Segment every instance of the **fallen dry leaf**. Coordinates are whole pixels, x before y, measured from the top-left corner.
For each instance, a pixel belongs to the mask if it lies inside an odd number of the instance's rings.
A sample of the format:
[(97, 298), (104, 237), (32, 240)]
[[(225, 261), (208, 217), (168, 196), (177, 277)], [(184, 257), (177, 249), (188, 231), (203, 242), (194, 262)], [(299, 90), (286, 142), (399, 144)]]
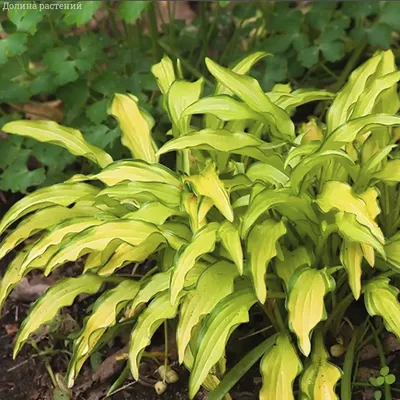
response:
[(125, 361), (125, 357), (120, 357), (128, 352), (128, 346), (126, 346), (114, 354), (105, 359), (102, 363), (92, 375), (93, 381), (98, 381), (103, 382), (115, 374), (121, 371)]
[(383, 345), (385, 353), (389, 353), (393, 352), (398, 351), (400, 350), (400, 343), (398, 339), (392, 334), (388, 334), (384, 339), (383, 341)]
[(38, 103), (29, 102), (22, 105), (22, 109), (25, 113), (25, 119), (38, 120), (44, 119), (51, 120), (58, 122), (61, 122), (64, 116), (63, 103), (61, 100), (55, 100), (53, 101)]
[(378, 351), (375, 345), (371, 344), (367, 344), (361, 349), (360, 354), (360, 361), (363, 361), (375, 358), (377, 358), (379, 355)]
[(364, 400), (374, 400), (375, 396), (374, 398), (375, 389), (373, 388), (364, 388), (361, 393), (361, 399)]
[(17, 285), (11, 294), (10, 297), (17, 301), (30, 302), (35, 300), (44, 294), (44, 292), (51, 286), (46, 283), (33, 283), (29, 282), (27, 278), (23, 278)]
[(6, 324), (3, 326), (7, 334), (7, 335), (11, 336), (15, 335), (18, 331), (18, 329), (19, 329), (17, 324)]
[[(171, 15), (174, 11), (175, 19), (184, 20), (186, 25), (190, 24), (192, 22), (196, 15), (192, 9), (187, 2), (179, 1), (175, 2), (163, 1), (158, 1), (159, 11), (160, 11), (157, 20), (159, 30), (162, 30), (162, 24), (164, 23), (168, 24), (170, 21), (170, 13)], [(170, 7), (170, 10), (167, 8)]]
[(379, 370), (365, 367), (359, 367), (357, 371), (357, 380), (361, 381), (362, 382), (368, 382), (369, 378), (373, 377), (375, 378), (379, 376), (380, 375), (380, 371)]

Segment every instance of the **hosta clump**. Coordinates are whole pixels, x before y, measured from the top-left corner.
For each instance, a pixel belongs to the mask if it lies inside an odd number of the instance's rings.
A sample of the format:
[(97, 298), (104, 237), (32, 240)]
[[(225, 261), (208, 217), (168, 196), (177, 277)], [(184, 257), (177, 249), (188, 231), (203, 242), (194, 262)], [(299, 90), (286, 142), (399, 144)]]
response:
[[(7, 123), (2, 130), (57, 144), (98, 164), (103, 169), (91, 176), (77, 175), (65, 183), (33, 192), (11, 208), (0, 223), (1, 234), (15, 222), (29, 214), (4, 240), (0, 251), (1, 257), (30, 236), (40, 234), (39, 240), (23, 248), (9, 267), (0, 287), (1, 303), (25, 274), (34, 269), (43, 269), (46, 275), (65, 263), (87, 255), (83, 275), (58, 281), (34, 306), (22, 326), (15, 345), (15, 356), (34, 330), (52, 319), (61, 307), (71, 304), (79, 293), (98, 293), (107, 282), (116, 285), (99, 296), (76, 341), (66, 380), (71, 387), (81, 367), (100, 342), (104, 333), (124, 319), (133, 322), (128, 359), (133, 378), (138, 379), (141, 356), (155, 332), (165, 320), (178, 318), (176, 334), (179, 360), (190, 370), (189, 393), (192, 399), (202, 385), (213, 391), (219, 382), (215, 366), (225, 355), (225, 348), (232, 331), (240, 324), (248, 322), (251, 307), (262, 307), (276, 332), (243, 359), (242, 371), (262, 357), (260, 367), (263, 378), (260, 399), (293, 399), (293, 383), (298, 378), (302, 399), (336, 399), (335, 387), (343, 372), (330, 361), (323, 334), (338, 334), (343, 316), (353, 300), (362, 297), (369, 315), (382, 317), (387, 330), (400, 336), (400, 308), (396, 288), (390, 282), (400, 269), (400, 194), (396, 184), (400, 181), (398, 153), (396, 149), (399, 100), (395, 86), (400, 77), (390, 51), (376, 55), (352, 73), (348, 83), (336, 96), (326, 91), (292, 90), (287, 85), (277, 85), (272, 92), (264, 94), (256, 80), (246, 75), (253, 64), (267, 54), (257, 53), (246, 58), (229, 71), (207, 58), (206, 65), (218, 82), (213, 95), (201, 98), (203, 81), (187, 82), (167, 57), (153, 68), (171, 124), (171, 140), (158, 150), (150, 137), (154, 121), (139, 106), (135, 96), (116, 94), (108, 111), (120, 122), (123, 144), (130, 149), (133, 159), (114, 162), (107, 153), (85, 142), (78, 131), (49, 122), (25, 121)], [(291, 118), (297, 106), (317, 100), (332, 101), (325, 122), (313, 120), (296, 127)], [(139, 281), (118, 275), (118, 270), (127, 264), (150, 258), (156, 260), (156, 267)], [(209, 398), (221, 400), (237, 380), (236, 371), (219, 385)], [(177, 152), (176, 172), (159, 164), (160, 155)], [(351, 379), (341, 385), (341, 399), (351, 399)], [(356, 334), (347, 350), (350, 358), (356, 346)], [(346, 362), (343, 371), (351, 376), (351, 362)]]

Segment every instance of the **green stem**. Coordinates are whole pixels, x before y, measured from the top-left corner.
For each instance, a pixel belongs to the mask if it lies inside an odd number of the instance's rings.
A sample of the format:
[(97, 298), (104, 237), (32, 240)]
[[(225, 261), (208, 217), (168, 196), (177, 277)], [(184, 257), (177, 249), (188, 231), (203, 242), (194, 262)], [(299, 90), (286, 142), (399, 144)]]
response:
[(208, 31), (206, 38), (206, 40), (203, 40), (203, 44), (201, 52), (196, 64), (196, 68), (200, 67), (199, 66), (203, 61), (206, 55), (209, 44), (211, 37), (214, 32), (217, 22), (218, 17), (221, 7), (219, 3), (217, 3), (216, 6), (216, 10), (214, 15), (214, 19)]
[(104, 278), (104, 281), (107, 282), (118, 284), (126, 280), (126, 278), (125, 277), (117, 276), (109, 276)]
[[(202, 1), (201, 3), (200, 1), (200, 16), (199, 14), (200, 21), (200, 25), (199, 34), (202, 39), (204, 42), (207, 32), (208, 19), (207, 14), (207, 3), (206, 1)], [(195, 46), (192, 46), (190, 53), (188, 58), (191, 64), (195, 64), (194, 63), (192, 59), (194, 54)]]
[(332, 225), (329, 225), (322, 233), (322, 234), (317, 244), (316, 249), (315, 265), (318, 267), (324, 252), (323, 251), (326, 245), (327, 240), (331, 234), (335, 231), (336, 227)]
[(165, 381), (165, 377), (168, 365), (168, 330), (167, 321), (164, 321), (164, 347), (165, 345), (164, 354), (165, 354), (164, 359), (165, 374), (164, 375), (164, 383)]
[(58, 388), (58, 385), (52, 369), (48, 360), (46, 360), (45, 365), (47, 371), (55, 388)]
[(339, 79), (339, 77), (329, 68), (324, 64), (326, 63), (321, 62), (319, 63), (321, 68), (325, 70), (329, 75), (335, 79), (335, 81)]
[(183, 161), (183, 171), (188, 175), (190, 175), (190, 150), (184, 150), (182, 151)]
[[(123, 383), (128, 377), (130, 373), (130, 368), (129, 363), (126, 363), (126, 364), (122, 372), (117, 379), (112, 385), (108, 391), (106, 396), (105, 399), (111, 397), (123, 388), (121, 387)], [(132, 383), (136, 383), (136, 380), (135, 382)]]
[(244, 23), (248, 17), (251, 10), (251, 7), (247, 6), (245, 13), (238, 27), (234, 27), (234, 30), (228, 43), (225, 48), (225, 49), (220, 58), (220, 64), (223, 64), (225, 57), (229, 54), (231, 54), (234, 43), (237, 41), (237, 37), (240, 35), (241, 29)]
[(363, 52), (367, 45), (367, 41), (363, 41), (362, 43), (359, 43), (346, 65), (338, 79), (332, 87), (331, 90), (334, 92), (338, 91), (345, 83), (347, 81), (348, 77), (354, 69), (356, 66)]
[[(136, 27), (135, 27), (137, 34), (136, 32), (139, 48), (140, 52), (144, 51), (143, 50), (142, 30), (142, 26), (141, 28), (142, 23), (141, 18), (139, 18), (136, 23)], [(133, 32), (134, 27), (132, 25), (131, 28)]]
[(158, 41), (159, 46), (165, 50), (168, 54), (174, 57), (179, 58), (183, 66), (191, 73), (196, 77), (198, 78), (202, 78), (204, 79), (204, 83), (210, 87), (214, 87), (213, 83), (203, 76), (201, 72), (190, 64), (188, 61), (181, 57), (181, 56), (178, 52), (173, 50), (170, 46), (161, 40)]
[(274, 328), (276, 332), (277, 332), (281, 331), (280, 327), (272, 311), (269, 309), (267, 304), (265, 304), (261, 307), (268, 318), (270, 322)]
[(372, 387), (372, 385), (366, 382), (355, 382), (354, 381), (353, 386), (362, 387)]
[(280, 329), (280, 331), (284, 332), (286, 329), (284, 322), (282, 317), (277, 303), (275, 301), (274, 308), (274, 314), (278, 325)]
[(269, 350), (275, 343), (277, 335), (273, 335), (273, 336), (267, 339), (246, 354), (226, 375), (214, 390), (207, 396), (209, 400), (226, 400), (229, 392), (234, 386), (246, 373), (263, 355), (269, 351)]
[(154, 267), (147, 272), (140, 280), (140, 281), (144, 281), (147, 277), (151, 276), (154, 272), (158, 271), (158, 267), (156, 266)]
[[(175, 43), (174, 25), (175, 21), (175, 1), (173, 2), (168, 2), (167, 4), (169, 23), (169, 28), (168, 26), (169, 36), (169, 41), (174, 49), (176, 48)], [(172, 12), (171, 9), (171, 3), (172, 5)]]
[(396, 201), (395, 205), (391, 214), (391, 219), (392, 223), (390, 224), (390, 228), (388, 228), (388, 236), (390, 237), (396, 233), (398, 221), (400, 220), (400, 190), (398, 190)]
[(344, 312), (349, 306), (351, 303), (353, 299), (353, 297), (352, 293), (348, 293), (348, 295), (342, 299), (336, 307), (331, 313), (329, 317), (324, 324), (323, 332), (325, 336), (332, 322), (336, 320), (337, 316)]
[(62, 43), (62, 41), (59, 36), (56, 29), (50, 12), (46, 11), (45, 13), (49, 23), (51, 32), (55, 39), (57, 43)]
[(20, 55), (16, 57), (18, 58), (17, 59), (22, 68), (30, 78), (35, 78), (35, 75), (30, 71), (28, 67), (26, 67), (22, 56)]
[[(375, 339), (375, 343), (378, 351), (381, 367), (382, 368), (387, 366), (386, 359), (381, 341), (380, 340), (377, 332), (373, 324), (369, 321), (369, 325), (373, 333)], [(385, 400), (392, 400), (392, 397), (390, 385), (386, 383), (384, 383), (384, 394)]]
[(118, 24), (116, 19), (116, 15), (115, 11), (112, 6), (111, 3), (106, 3), (109, 14), (109, 16), (108, 20), (110, 21), (112, 30), (113, 31), (116, 38), (121, 38), (121, 36), (120, 32), (118, 28)]
[(148, 7), (148, 14), (150, 33), (152, 41), (152, 49), (153, 57), (155, 62), (158, 62), (161, 57), (161, 53), (159, 45), (159, 35), (157, 23), (156, 12), (156, 3), (155, 0), (151, 1)]
[(358, 338), (358, 329), (353, 331), (352, 337), (347, 350), (343, 366), (343, 375), (341, 383), (341, 400), (352, 400), (352, 375), (353, 365), (355, 350)]

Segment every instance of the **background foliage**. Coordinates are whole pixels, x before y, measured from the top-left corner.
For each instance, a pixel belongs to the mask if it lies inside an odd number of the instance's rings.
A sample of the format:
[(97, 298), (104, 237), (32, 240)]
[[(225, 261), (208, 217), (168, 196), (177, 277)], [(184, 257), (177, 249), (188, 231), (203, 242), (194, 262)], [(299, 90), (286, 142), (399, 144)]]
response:
[[(163, 142), (162, 128), (166, 122), (161, 110), (158, 90), (150, 74), (150, 66), (166, 52), (172, 58), (180, 57), (186, 79), (205, 75), (208, 92), (212, 89), (207, 71), (202, 61), (206, 54), (225, 65), (230, 65), (246, 54), (258, 50), (273, 52), (254, 73), (264, 90), (270, 90), (275, 83), (290, 81), (294, 87), (325, 87), (340, 88), (353, 68), (376, 50), (392, 47), (398, 52), (398, 39), (400, 4), (396, 2), (376, 2), (266, 3), (192, 2), (190, 6), (184, 3), (110, 2), (82, 2), (82, 10), (4, 10), (1, 22), (0, 61), (0, 123), (22, 118), (52, 119), (65, 125), (80, 129), (88, 141), (108, 151), (117, 159), (129, 153), (119, 144), (120, 130), (105, 112), (114, 92), (130, 92), (137, 96), (158, 121), (156, 140)], [(46, 185), (61, 181), (75, 172), (91, 172), (88, 164), (51, 145), (38, 144), (30, 140), (18, 138), (8, 138), (4, 135), (0, 143), (0, 190), (25, 193), (29, 187)], [(178, 8), (183, 4), (187, 7), (183, 13)]]

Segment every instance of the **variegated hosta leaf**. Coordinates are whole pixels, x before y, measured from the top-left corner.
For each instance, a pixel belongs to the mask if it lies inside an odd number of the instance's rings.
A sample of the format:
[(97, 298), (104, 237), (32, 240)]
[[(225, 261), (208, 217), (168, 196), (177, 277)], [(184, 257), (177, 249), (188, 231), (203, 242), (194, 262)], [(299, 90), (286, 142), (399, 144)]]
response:
[(192, 238), (193, 234), (189, 226), (180, 222), (176, 222), (168, 221), (159, 227), (159, 229), (162, 233), (167, 241), (169, 246), (173, 249), (178, 250), (183, 246), (187, 244)]
[(284, 186), (288, 182), (289, 178), (286, 173), (279, 169), (273, 165), (261, 162), (257, 162), (252, 164), (246, 172), (246, 176), (252, 181), (260, 180), (266, 183), (269, 183), (275, 186)]
[(199, 99), (202, 92), (204, 80), (201, 78), (197, 81), (192, 83), (184, 80), (177, 80), (172, 83), (167, 94), (167, 105), (170, 117), (174, 125), (178, 128), (179, 134), (183, 135), (189, 132), (190, 115), (183, 115), (183, 111), (189, 106), (194, 103)]
[(131, 372), (135, 380), (139, 380), (139, 366), (142, 354), (145, 348), (150, 344), (152, 336), (162, 323), (168, 319), (174, 318), (176, 314), (179, 301), (172, 305), (167, 292), (156, 297), (145, 310), (141, 313), (131, 334), (129, 350), (129, 360)]
[[(249, 55), (244, 58), (235, 65), (232, 69), (232, 71), (238, 74), (247, 74), (254, 64), (263, 58), (272, 54), (264, 52), (259, 51)], [(221, 128), (225, 123), (216, 117), (206, 113), (205, 118), (205, 127), (214, 129)], [(227, 87), (218, 82), (214, 91), (214, 95), (233, 95), (233, 92)]]
[(394, 268), (399, 271), (400, 271), (400, 232), (398, 232), (398, 233), (390, 238), (386, 243), (384, 247), (385, 255), (386, 253), (387, 260), (391, 265)]
[(301, 146), (293, 147), (288, 153), (285, 160), (284, 165), (285, 170), (289, 166), (293, 168), (299, 164), (303, 157), (312, 155), (312, 154), (316, 153), (320, 146), (320, 143), (314, 141), (309, 143), (302, 143)]
[[(377, 189), (373, 187), (371, 187), (359, 195), (359, 196), (366, 204), (369, 215), (373, 220), (379, 215), (381, 211), (377, 200), (379, 193)], [(374, 268), (375, 262), (375, 255), (374, 248), (370, 245), (365, 243), (361, 243), (361, 247), (364, 257), (370, 266)]]
[(250, 108), (246, 103), (240, 102), (227, 95), (215, 95), (213, 96), (205, 97), (197, 101), (185, 109), (181, 116), (188, 116), (194, 114), (210, 114), (218, 118), (223, 121), (238, 120), (257, 120), (263, 122), (267, 122), (264, 116)]
[(283, 203), (287, 203), (291, 196), (291, 192), (285, 189), (275, 190), (269, 189), (262, 190), (252, 198), (249, 206), (244, 217), (241, 228), (241, 234), (242, 238), (246, 238), (251, 228), (260, 216), (265, 213), (271, 208), (278, 204)]
[(357, 195), (365, 202), (369, 216), (373, 219), (374, 219), (380, 214), (381, 210), (377, 199), (379, 195), (379, 191), (374, 187), (370, 187), (365, 191)]
[(219, 227), (219, 223), (210, 223), (196, 233), (191, 241), (177, 257), (170, 285), (170, 295), (171, 303), (174, 304), (184, 286), (185, 277), (194, 266), (197, 260), (202, 256), (213, 251), (214, 249), (217, 238), (217, 231)]
[[(145, 282), (142, 288), (129, 306), (129, 310), (127, 314), (130, 319), (133, 316), (138, 306), (151, 300), (156, 294), (164, 291), (169, 288), (172, 271), (168, 269), (168, 271), (157, 273), (150, 278), (147, 282)], [(209, 266), (209, 264), (200, 262), (195, 265), (187, 275), (184, 284), (185, 290), (193, 289), (193, 287), (197, 282), (199, 278), (202, 274)]]
[(341, 150), (326, 150), (320, 151), (306, 157), (293, 169), (290, 180), (292, 189), (295, 193), (299, 193), (302, 185), (306, 178), (309, 180), (320, 172), (321, 166), (325, 166), (331, 162), (335, 161), (345, 168), (348, 171), (352, 171), (352, 167), (354, 166), (354, 162), (348, 154)]
[(5, 274), (0, 282), (0, 311), (4, 303), (9, 294), (18, 282), (22, 279), (23, 275), (21, 272), (21, 266), (24, 259), (26, 255), (26, 251), (20, 251), (9, 265), (5, 273)]
[(286, 93), (277, 100), (276, 103), (277, 105), (287, 111), (291, 112), (297, 107), (304, 104), (315, 101), (329, 100), (335, 97), (334, 93), (323, 90), (303, 89), (299, 89), (294, 91), (289, 94)]
[[(220, 382), (220, 381), (217, 376), (211, 373), (209, 374), (208, 374), (202, 385), (205, 388), (209, 391), (213, 391), (217, 386)], [(194, 358), (193, 354), (191, 350), (191, 346), (187, 346), (184, 358), (184, 366), (190, 371), (192, 370), (194, 362)]]
[(137, 210), (124, 215), (123, 219), (131, 219), (140, 220), (152, 223), (156, 225), (161, 225), (169, 218), (174, 215), (179, 215), (178, 211), (170, 208), (158, 202), (151, 202), (143, 204), (141, 208)]
[(355, 299), (358, 300), (361, 293), (361, 283), (362, 267), (363, 251), (361, 245), (350, 241), (344, 240), (340, 257), (342, 263), (345, 268), (348, 275), (349, 284)]
[(372, 114), (351, 120), (335, 129), (322, 145), (320, 151), (340, 149), (345, 144), (353, 142), (358, 137), (364, 133), (375, 128), (388, 127), (400, 125), (400, 117), (388, 114), (381, 113), (379, 114)]
[[(374, 105), (374, 112), (384, 112), (392, 114), (396, 114), (400, 107), (400, 100), (396, 84), (390, 88), (384, 91), (379, 95), (378, 100)], [(394, 53), (390, 50), (382, 52), (382, 57), (377, 69), (376, 74), (377, 77), (382, 77), (391, 73), (397, 71), (396, 59)]]
[(132, 262), (138, 263), (143, 262), (151, 256), (162, 243), (165, 243), (165, 237), (160, 233), (157, 232), (152, 234), (142, 243), (134, 247), (124, 243), (119, 246), (109, 260), (101, 267), (97, 273), (101, 276), (110, 276), (117, 270)]
[(166, 183), (178, 187), (182, 184), (172, 171), (160, 164), (152, 164), (142, 160), (120, 160), (122, 161), (117, 161), (104, 168), (100, 173), (92, 175), (75, 175), (67, 182), (80, 182), (90, 180), (99, 180), (108, 186), (112, 186), (124, 182), (151, 182)]
[(281, 260), (276, 257), (275, 266), (276, 272), (279, 277), (284, 281), (287, 291), (289, 287), (289, 282), (292, 276), (296, 270), (300, 267), (304, 265), (311, 266), (312, 262), (312, 255), (309, 250), (304, 247), (299, 247), (292, 251), (289, 251), (284, 248), (282, 249), (283, 259)]
[(223, 184), (216, 173), (216, 165), (212, 162), (208, 162), (205, 168), (200, 175), (194, 175), (185, 178), (186, 181), (191, 183), (198, 195), (205, 196), (211, 199), (216, 207), (228, 221), (232, 222), (234, 218), (232, 206), (231, 207), (229, 196)]
[(56, 267), (68, 261), (75, 261), (80, 257), (92, 251), (103, 251), (107, 247), (115, 243), (120, 244), (124, 242), (133, 246), (137, 246), (144, 242), (151, 234), (158, 232), (158, 228), (154, 225), (143, 221), (129, 220), (119, 220), (106, 222), (100, 225), (88, 228), (72, 237), (69, 242), (60, 249), (49, 262), (46, 268), (45, 275), (49, 274)]
[(371, 58), (358, 68), (353, 71), (350, 76), (347, 83), (336, 97), (331, 106), (328, 113), (327, 118), (328, 132), (330, 133), (349, 119), (349, 115), (354, 105), (365, 90), (365, 89), (370, 77), (375, 73), (383, 55), (379, 54)]
[[(272, 56), (273, 54), (261, 51), (257, 51), (245, 57), (234, 66), (231, 70), (235, 73), (240, 75), (244, 75), (248, 73), (255, 63), (268, 56)], [(229, 89), (229, 86), (226, 86), (221, 83), (217, 83), (216, 88), (213, 95), (220, 95), (222, 94), (231, 95), (235, 93)]]
[(72, 128), (62, 126), (53, 121), (24, 120), (22, 121), (12, 121), (6, 124), (2, 128), (3, 131), (9, 133), (29, 137), (42, 142), (51, 143), (65, 148), (74, 155), (82, 156), (92, 161), (103, 168), (114, 161), (111, 156), (100, 148), (90, 144), (85, 141), (80, 131)]
[(377, 315), (383, 318), (385, 326), (388, 331), (393, 333), (400, 339), (400, 304), (398, 300), (399, 289), (396, 287), (389, 284), (390, 280), (389, 278), (377, 278), (370, 281), (363, 287), (364, 301), (368, 312), (372, 317)]
[(67, 220), (53, 227), (49, 232), (45, 234), (32, 246), (23, 263), (21, 268), (24, 269), (29, 268), (30, 264), (40, 257), (46, 254), (48, 250), (54, 254), (55, 252), (53, 246), (59, 245), (68, 237), (84, 230), (89, 227), (101, 224), (105, 222), (95, 217), (81, 217)]
[(207, 223), (207, 219), (206, 218), (207, 214), (214, 205), (214, 203), (212, 199), (204, 196), (199, 199), (198, 210), (198, 220), (200, 225), (199, 227), (203, 226)]
[(182, 199), (182, 205), (184, 209), (189, 216), (190, 220), (190, 225), (193, 232), (197, 232), (200, 227), (200, 222), (198, 217), (198, 213), (199, 199), (195, 194), (188, 192), (183, 192)]
[(20, 330), (16, 339), (13, 356), (15, 358), (23, 345), (28, 339), (30, 335), (38, 329), (41, 325), (51, 321), (62, 307), (71, 305), (76, 297), (81, 294), (93, 294), (100, 290), (104, 282), (103, 278), (96, 275), (89, 274), (85, 274), (75, 278), (66, 278), (60, 281), (46, 291), (45, 295), (35, 302), (33, 307), (21, 325)]
[(400, 71), (394, 71), (374, 80), (366, 91), (362, 93), (355, 106), (353, 111), (351, 115), (351, 119), (357, 118), (363, 116), (373, 113), (374, 107), (379, 98), (382, 93), (391, 88), (397, 86), (397, 83), (400, 79)]
[(318, 220), (314, 210), (312, 209), (311, 202), (306, 197), (302, 198), (293, 195), (292, 191), (287, 189), (264, 189), (257, 193), (251, 201), (242, 222), (241, 233), (242, 238), (246, 238), (247, 235), (251, 228), (260, 216), (267, 212), (270, 209), (276, 207), (281, 207), (280, 211), (290, 219), (295, 222), (304, 221), (311, 223), (318, 224)]
[(122, 144), (130, 150), (133, 158), (137, 158), (149, 162), (157, 162), (157, 158), (155, 152), (155, 145), (151, 136), (151, 130), (154, 124), (151, 117), (143, 110), (140, 109), (138, 105), (138, 99), (134, 96), (130, 94), (115, 94), (108, 112), (111, 115), (117, 119), (122, 132)]
[(354, 214), (359, 223), (369, 228), (373, 235), (382, 243), (384, 243), (384, 237), (382, 232), (378, 225), (370, 215), (368, 208), (364, 200), (360, 198), (352, 192), (351, 186), (346, 183), (334, 181), (327, 181), (325, 184), (321, 193), (318, 197), (316, 201), (322, 211), (326, 213), (333, 209), (348, 213)]
[(121, 204), (132, 204), (139, 205), (148, 202), (153, 202), (157, 201), (169, 207), (174, 208), (178, 207), (180, 204), (181, 189), (175, 186), (166, 183), (150, 182), (131, 182), (129, 183), (121, 183), (103, 190), (98, 194), (97, 199), (101, 201), (102, 198), (107, 197), (121, 202)]
[(275, 345), (268, 350), (263, 357), (260, 363), (260, 368), (263, 379), (263, 384), (259, 396), (259, 400), (294, 400), (293, 389), (293, 383), (295, 379), (302, 371), (302, 364), (296, 350), (287, 334), (281, 332), (276, 338)]
[(170, 58), (165, 55), (160, 62), (152, 66), (151, 71), (154, 76), (155, 76), (156, 80), (161, 92), (165, 97), (170, 87), (175, 80), (175, 73), (174, 69), (173, 64)]
[(282, 138), (294, 137), (294, 125), (289, 116), (284, 110), (273, 103), (265, 94), (256, 80), (248, 76), (241, 75), (219, 65), (210, 59), (206, 57), (206, 64), (209, 71), (220, 83), (228, 88), (254, 110), (263, 114), (271, 126), (275, 134)]
[(226, 344), (231, 334), (238, 325), (249, 321), (248, 309), (257, 301), (252, 288), (245, 288), (235, 292), (221, 300), (205, 320), (199, 333), (198, 340), (198, 348), (196, 352), (194, 365), (190, 376), (189, 385), (189, 398), (193, 399), (202, 384), (205, 380), (210, 370), (220, 359), (224, 355)]
[(97, 269), (99, 267), (103, 265), (102, 260), (104, 257), (102, 256), (102, 252), (100, 251), (98, 252), (94, 251), (90, 253), (89, 253), (85, 261), (84, 268), (84, 273), (93, 269)]
[(242, 275), (243, 271), (243, 252), (239, 233), (235, 226), (229, 221), (224, 221), (219, 228), (218, 233), (220, 239), (223, 245), (236, 265), (240, 275)]
[(135, 311), (141, 304), (149, 302), (151, 299), (159, 293), (163, 292), (168, 289), (171, 276), (171, 270), (168, 271), (157, 273), (154, 275), (146, 282), (144, 284), (137, 295), (133, 300), (129, 306), (128, 317), (131, 318), (135, 313)]
[(185, 298), (181, 309), (179, 322), (176, 335), (178, 348), (179, 362), (182, 363), (184, 358), (185, 352), (191, 338), (192, 329), (201, 321), (203, 317), (211, 312), (220, 300), (232, 293), (234, 288), (234, 280), (238, 275), (237, 269), (232, 263), (225, 261), (219, 261), (208, 268), (200, 277), (195, 290), (191, 291)]
[(287, 304), (287, 308), (289, 313), (289, 324), (290, 330), (296, 334), (298, 338), (298, 346), (301, 352), (306, 356), (310, 355), (311, 347), (310, 337), (312, 331), (321, 320), (325, 320), (327, 316), (324, 303), (324, 296), (335, 288), (335, 282), (326, 269), (319, 270), (310, 268), (306, 266), (296, 270), (289, 283), (289, 296)]
[(257, 297), (260, 303), (264, 304), (267, 297), (267, 291), (265, 279), (265, 275), (267, 271), (268, 264), (277, 254), (276, 246), (280, 244), (276, 243), (286, 232), (286, 227), (282, 221), (278, 222), (271, 219), (268, 219), (259, 225), (255, 225), (250, 232), (247, 243), (247, 251), (249, 255), (249, 261), (251, 273)]
[(400, 159), (394, 159), (396, 160), (389, 161), (382, 170), (381, 170), (377, 172), (372, 175), (372, 178), (378, 180), (378, 181), (382, 181), (388, 184), (395, 184), (399, 182), (400, 182)]
[(339, 400), (339, 398), (335, 392), (335, 386), (342, 375), (341, 370), (335, 365), (329, 362), (329, 355), (325, 348), (322, 334), (318, 331), (315, 336), (313, 349), (311, 355), (311, 362), (304, 371), (300, 379), (301, 400)]
[(252, 187), (253, 183), (246, 175), (242, 174), (239, 174), (235, 175), (231, 178), (222, 180), (223, 183), (225, 188), (226, 188), (229, 193), (233, 193), (233, 192), (245, 189), (248, 189)]
[(247, 155), (249, 152), (249, 148), (254, 148), (255, 152), (259, 151), (261, 154), (261, 158), (266, 156), (258, 149), (263, 143), (263, 141), (252, 135), (238, 132), (233, 132), (223, 129), (203, 129), (203, 130), (192, 132), (188, 134), (169, 141), (158, 150), (158, 156), (172, 151), (188, 149), (193, 149), (214, 151), (214, 150), (231, 153)]
[(346, 239), (353, 242), (362, 244), (364, 246), (366, 245), (372, 247), (378, 251), (384, 259), (386, 257), (383, 246), (377, 238), (372, 234), (370, 229), (365, 226), (360, 224), (356, 219), (356, 215), (344, 212), (338, 212), (335, 216), (335, 222), (340, 234)]
[(74, 342), (73, 354), (69, 364), (68, 371), (66, 379), (68, 387), (72, 387), (77, 376), (84, 363), (90, 355), (99, 340), (107, 329), (116, 324), (118, 315), (128, 302), (134, 298), (139, 290), (140, 286), (138, 282), (127, 279), (116, 287), (104, 293), (96, 302), (92, 313), (90, 317), (86, 319), (83, 329), (79, 336)]
[(89, 206), (76, 206), (71, 209), (66, 207), (55, 205), (57, 206), (50, 206), (36, 212), (36, 213), (22, 221), (4, 240), (1, 244), (0, 251), (0, 259), (4, 257), (11, 250), (37, 232), (47, 229), (55, 225), (64, 220), (76, 217), (87, 216), (93, 216), (97, 213), (99, 213), (99, 209)]
[(0, 235), (13, 223), (28, 213), (53, 205), (68, 206), (80, 199), (86, 198), (92, 198), (98, 194), (99, 190), (93, 186), (84, 183), (70, 184), (64, 184), (51, 185), (51, 187), (39, 189), (28, 195), (11, 207), (0, 222)]
[[(24, 266), (24, 261), (29, 255), (33, 245), (28, 245), (21, 251), (17, 255), (9, 265), (3, 278), (0, 283), (0, 310), (5, 300), (11, 291), (21, 279), (31, 271), (35, 269), (44, 269), (48, 262), (58, 249), (57, 245), (50, 247), (47, 251), (37, 258), (29, 263), (29, 265)], [(62, 242), (60, 246), (62, 246)]]

